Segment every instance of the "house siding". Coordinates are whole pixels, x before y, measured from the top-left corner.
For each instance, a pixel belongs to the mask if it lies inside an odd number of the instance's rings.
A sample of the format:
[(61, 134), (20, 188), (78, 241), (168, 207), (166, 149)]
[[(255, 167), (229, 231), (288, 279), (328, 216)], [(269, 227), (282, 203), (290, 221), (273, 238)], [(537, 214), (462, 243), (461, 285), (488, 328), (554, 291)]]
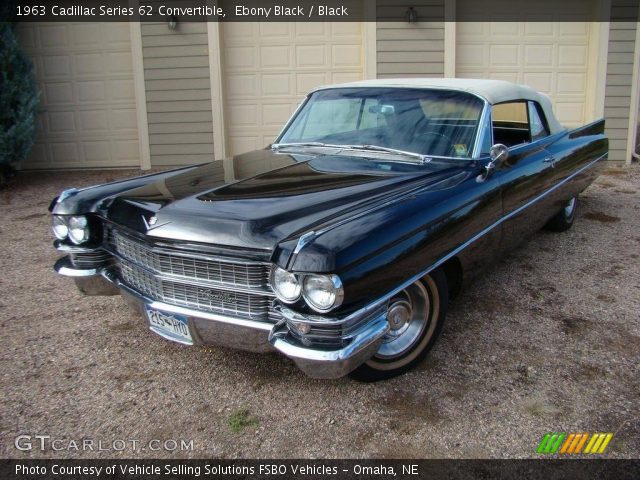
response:
[(604, 115), (606, 119), (606, 133), (609, 139), (609, 160), (622, 162), (627, 161), (627, 142), (630, 114), (631, 93), (635, 50), (635, 43), (637, 23), (633, 22), (611, 22), (609, 35), (606, 82), (604, 108)]
[[(404, 77), (444, 77), (444, 0), (419, 0), (405, 4), (401, 4), (391, 0), (378, 0), (376, 13), (378, 21), (376, 25), (377, 63), (377, 78)], [(406, 21), (405, 14), (409, 6), (413, 6), (418, 15), (418, 23), (410, 24)], [(428, 17), (430, 21), (424, 22), (419, 19)]]
[(141, 24), (143, 60), (151, 165), (155, 167), (190, 164), (211, 160), (213, 153), (213, 132), (207, 30), (207, 23), (178, 23), (177, 30), (169, 30), (165, 22)]

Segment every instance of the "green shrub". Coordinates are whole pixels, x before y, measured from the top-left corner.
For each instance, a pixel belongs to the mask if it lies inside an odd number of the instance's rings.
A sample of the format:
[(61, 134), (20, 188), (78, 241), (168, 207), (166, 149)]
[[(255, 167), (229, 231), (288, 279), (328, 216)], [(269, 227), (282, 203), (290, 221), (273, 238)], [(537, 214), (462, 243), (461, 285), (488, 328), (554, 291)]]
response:
[(39, 96), (36, 85), (32, 62), (22, 50), (18, 44), (11, 24), (3, 21), (0, 25), (0, 176), (7, 175), (17, 163), (25, 159), (31, 151), (35, 138)]

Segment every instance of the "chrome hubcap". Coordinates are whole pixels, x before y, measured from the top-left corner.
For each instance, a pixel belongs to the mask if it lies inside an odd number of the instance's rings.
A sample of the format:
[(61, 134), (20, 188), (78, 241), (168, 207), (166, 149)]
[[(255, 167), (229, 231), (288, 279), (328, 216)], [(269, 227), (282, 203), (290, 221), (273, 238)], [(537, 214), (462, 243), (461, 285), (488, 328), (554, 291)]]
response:
[(411, 305), (408, 301), (400, 300), (393, 303), (389, 309), (387, 314), (387, 318), (389, 322), (390, 328), (389, 336), (396, 337), (400, 335), (408, 328), (412, 313)]
[(403, 354), (412, 348), (421, 336), (429, 321), (430, 300), (427, 291), (421, 283), (417, 282), (401, 292), (398, 296), (392, 299), (387, 313), (390, 329), (385, 337), (376, 357), (383, 359), (389, 359)]
[(565, 217), (569, 218), (573, 215), (575, 208), (576, 203), (576, 199), (574, 196), (567, 204), (564, 209), (564, 213)]

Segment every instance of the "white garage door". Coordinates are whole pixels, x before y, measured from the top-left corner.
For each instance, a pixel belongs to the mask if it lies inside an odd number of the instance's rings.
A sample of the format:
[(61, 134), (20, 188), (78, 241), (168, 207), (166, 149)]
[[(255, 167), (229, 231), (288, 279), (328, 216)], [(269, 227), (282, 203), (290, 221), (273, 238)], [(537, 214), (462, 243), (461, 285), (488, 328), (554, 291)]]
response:
[(273, 141), (304, 96), (315, 86), (359, 80), (363, 78), (363, 25), (359, 23), (282, 23), (230, 22), (222, 25), (223, 48), (223, 66), (225, 105), (225, 119), (228, 153), (236, 154), (264, 147)]
[[(456, 28), (456, 76), (467, 78), (486, 78), (506, 80), (528, 85), (551, 96), (559, 122), (567, 126), (578, 126), (591, 118), (590, 108), (594, 87), (588, 82), (594, 75), (589, 73), (589, 42), (591, 23), (585, 22), (498, 22), (459, 22)], [(517, 0), (519, 11), (523, 12), (524, 18), (534, 18), (536, 8), (544, 8), (536, 2)], [(478, 6), (476, 0), (458, 0), (456, 8), (471, 11)], [(574, 9), (587, 10), (589, 2), (571, 2), (571, 19), (580, 13)], [(482, 2), (485, 7), (500, 8), (500, 2)], [(492, 18), (499, 19), (501, 12), (490, 12)]]
[(127, 23), (21, 23), (17, 30), (19, 42), (34, 61), (41, 98), (41, 114), (37, 140), (30, 158), (23, 164), (23, 168), (82, 168), (140, 166), (129, 29)]

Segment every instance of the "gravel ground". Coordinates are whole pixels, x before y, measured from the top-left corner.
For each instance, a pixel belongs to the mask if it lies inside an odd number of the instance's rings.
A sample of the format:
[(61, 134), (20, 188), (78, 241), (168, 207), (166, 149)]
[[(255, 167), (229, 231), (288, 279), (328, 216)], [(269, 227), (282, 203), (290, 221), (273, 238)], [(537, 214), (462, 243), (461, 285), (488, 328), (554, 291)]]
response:
[[(206, 350), (173, 344), (149, 332), (141, 318), (131, 312), (120, 297), (82, 297), (69, 281), (54, 274), (51, 267), (58, 254), (52, 249), (46, 210), (52, 196), (67, 186), (85, 186), (136, 173), (116, 171), (22, 174), (0, 192), (1, 295), (0, 300), (0, 379), (3, 399), (0, 409), (0, 457), (259, 457), (350, 457), (433, 458), (533, 457), (541, 436), (548, 431), (616, 432), (606, 456), (638, 458), (640, 451), (640, 299), (640, 167), (629, 169), (611, 168), (583, 194), (575, 227), (563, 234), (540, 233), (488, 271), (451, 306), (445, 332), (427, 360), (415, 372), (378, 384), (362, 384), (351, 380), (321, 381), (306, 378), (287, 358), (217, 349)], [(80, 441), (89, 438), (110, 448), (115, 440), (139, 439), (138, 449), (119, 452), (67, 450), (69, 440)], [(65, 450), (20, 452), (13, 447), (18, 434), (49, 435)], [(193, 440), (193, 451), (151, 451), (147, 442), (151, 440)]]

